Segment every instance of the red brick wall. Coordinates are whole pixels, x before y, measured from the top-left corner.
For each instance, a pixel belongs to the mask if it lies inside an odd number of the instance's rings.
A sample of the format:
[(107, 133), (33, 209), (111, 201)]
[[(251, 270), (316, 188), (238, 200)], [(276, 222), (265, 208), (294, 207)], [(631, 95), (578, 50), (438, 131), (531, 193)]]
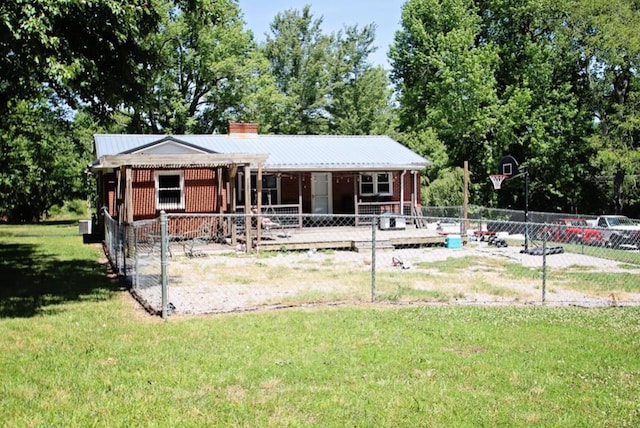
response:
[(210, 213), (218, 211), (218, 201), (217, 188), (218, 182), (215, 169), (187, 169), (184, 174), (185, 186), (185, 212), (190, 213)]
[(281, 204), (298, 204), (298, 175), (291, 176), (287, 175), (283, 175), (281, 178)]
[[(216, 170), (211, 168), (204, 168), (200, 169), (184, 169), (185, 209), (169, 210), (173, 212), (194, 213), (211, 213), (218, 212), (218, 203)], [(155, 170), (145, 169), (134, 169), (132, 175), (132, 184), (134, 207), (134, 220), (157, 217), (160, 213), (156, 207), (155, 180)]]
[[(359, 174), (355, 172), (348, 173), (332, 173), (333, 207), (334, 213), (341, 214), (353, 213), (354, 209), (353, 205), (354, 183), (355, 182), (356, 194), (359, 190), (358, 182)], [(282, 176), (281, 183), (281, 200), (283, 204), (298, 204), (298, 175)], [(301, 173), (302, 180), (303, 204), (303, 210), (310, 213), (311, 207), (311, 173)], [(401, 177), (401, 172), (393, 172), (393, 195), (388, 197), (383, 198), (390, 202), (395, 202), (400, 200)], [(410, 202), (413, 189), (413, 174), (407, 172), (404, 176), (404, 202)], [(358, 198), (366, 202), (373, 202), (381, 199), (374, 197), (364, 197), (358, 196)], [(418, 191), (417, 200), (419, 200), (420, 185)], [(418, 181), (420, 176), (418, 173)]]
[(354, 199), (354, 181), (357, 185), (357, 177), (352, 173), (332, 173), (333, 199), (333, 212), (337, 214), (355, 214)]
[(134, 220), (138, 220), (142, 218), (153, 218), (157, 216), (155, 205), (155, 180), (153, 170), (144, 170), (136, 169), (132, 171), (132, 185), (134, 209)]

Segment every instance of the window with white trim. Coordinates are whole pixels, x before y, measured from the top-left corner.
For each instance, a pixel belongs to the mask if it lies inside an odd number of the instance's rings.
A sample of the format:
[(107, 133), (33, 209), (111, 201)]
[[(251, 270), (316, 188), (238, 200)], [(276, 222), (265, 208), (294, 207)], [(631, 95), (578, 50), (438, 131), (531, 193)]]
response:
[(185, 205), (184, 202), (184, 175), (183, 171), (157, 171), (155, 176), (156, 198), (156, 208), (168, 210), (175, 209), (183, 209)]
[[(280, 185), (281, 181), (279, 176), (275, 174), (264, 174), (262, 177), (262, 204), (265, 205), (271, 204), (275, 205), (280, 203)], [(237, 186), (238, 184), (237, 201), (242, 204), (244, 200), (244, 182), (243, 173), (238, 173), (238, 177)], [(251, 174), (251, 187), (252, 191), (251, 200), (251, 204), (257, 204), (257, 174)]]
[(389, 196), (393, 194), (392, 179), (392, 173), (386, 172), (381, 172), (377, 173), (362, 173), (360, 176), (360, 194), (364, 196)]

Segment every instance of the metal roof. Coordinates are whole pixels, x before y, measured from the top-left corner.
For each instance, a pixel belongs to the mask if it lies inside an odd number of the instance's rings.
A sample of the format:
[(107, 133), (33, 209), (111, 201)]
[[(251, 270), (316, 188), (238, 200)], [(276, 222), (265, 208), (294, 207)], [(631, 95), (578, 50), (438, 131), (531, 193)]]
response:
[(394, 169), (419, 170), (431, 165), (431, 162), (387, 136), (294, 136), (243, 134), (227, 135), (149, 135), (127, 134), (95, 134), (94, 138), (96, 159), (106, 156), (135, 153), (169, 142), (175, 145), (183, 144), (185, 149), (200, 150), (210, 153), (229, 154), (239, 153), (256, 154), (269, 154), (263, 169), (270, 171), (302, 171), (377, 170)]

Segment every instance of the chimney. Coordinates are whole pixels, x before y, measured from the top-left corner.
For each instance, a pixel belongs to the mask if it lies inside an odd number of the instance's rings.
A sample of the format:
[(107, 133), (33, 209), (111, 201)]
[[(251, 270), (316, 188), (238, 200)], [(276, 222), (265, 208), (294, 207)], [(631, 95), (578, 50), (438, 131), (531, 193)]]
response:
[(253, 122), (229, 122), (228, 127), (228, 132), (229, 136), (234, 137), (256, 137), (258, 134), (258, 125)]

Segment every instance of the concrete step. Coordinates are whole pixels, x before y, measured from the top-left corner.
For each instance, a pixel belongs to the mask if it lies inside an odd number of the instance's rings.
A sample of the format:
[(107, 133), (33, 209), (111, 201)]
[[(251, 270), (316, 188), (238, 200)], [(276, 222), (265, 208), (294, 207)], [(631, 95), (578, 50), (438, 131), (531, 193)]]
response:
[[(353, 247), (354, 251), (359, 252), (370, 252), (372, 248), (372, 244), (371, 241), (353, 241)], [(381, 240), (376, 242), (376, 250), (394, 249), (394, 247), (389, 240)]]

